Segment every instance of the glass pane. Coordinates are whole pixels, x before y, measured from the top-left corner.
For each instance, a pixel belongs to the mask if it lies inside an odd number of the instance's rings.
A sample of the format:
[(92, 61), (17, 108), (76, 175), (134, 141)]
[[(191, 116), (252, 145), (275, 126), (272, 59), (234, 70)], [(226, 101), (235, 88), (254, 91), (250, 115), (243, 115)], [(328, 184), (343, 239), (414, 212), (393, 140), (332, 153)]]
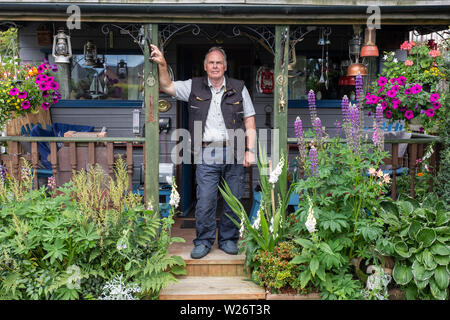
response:
[(142, 100), (143, 96), (142, 75), (143, 75), (144, 59), (144, 55), (129, 55), (109, 54), (105, 56), (105, 61), (103, 64), (103, 56), (99, 56), (101, 62), (93, 66), (86, 65), (83, 54), (73, 55), (73, 67), (71, 71), (71, 86), (70, 99), (85, 100), (85, 99), (112, 100)]

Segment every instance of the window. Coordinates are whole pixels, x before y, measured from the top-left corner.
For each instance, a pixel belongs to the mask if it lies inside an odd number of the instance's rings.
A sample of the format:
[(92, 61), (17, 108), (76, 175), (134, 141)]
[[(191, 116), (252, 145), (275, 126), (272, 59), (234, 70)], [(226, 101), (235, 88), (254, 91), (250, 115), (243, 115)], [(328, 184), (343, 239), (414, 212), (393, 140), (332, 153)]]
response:
[(100, 57), (101, 63), (93, 66), (86, 66), (83, 54), (74, 54), (71, 74), (70, 99), (77, 100), (143, 100), (143, 78), (144, 56), (136, 54), (109, 54), (105, 55), (105, 63), (103, 63), (103, 56)]

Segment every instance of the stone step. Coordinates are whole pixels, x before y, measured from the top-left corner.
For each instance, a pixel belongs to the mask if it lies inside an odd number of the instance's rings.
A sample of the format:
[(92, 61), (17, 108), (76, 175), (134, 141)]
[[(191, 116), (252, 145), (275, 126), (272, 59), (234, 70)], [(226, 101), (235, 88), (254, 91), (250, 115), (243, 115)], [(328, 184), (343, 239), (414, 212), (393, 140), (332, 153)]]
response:
[(245, 277), (227, 276), (223, 277), (201, 276), (187, 276), (178, 278), (178, 282), (176, 283), (170, 284), (168, 288), (164, 289), (160, 292), (159, 300), (263, 300), (267, 297), (264, 289), (252, 282)]

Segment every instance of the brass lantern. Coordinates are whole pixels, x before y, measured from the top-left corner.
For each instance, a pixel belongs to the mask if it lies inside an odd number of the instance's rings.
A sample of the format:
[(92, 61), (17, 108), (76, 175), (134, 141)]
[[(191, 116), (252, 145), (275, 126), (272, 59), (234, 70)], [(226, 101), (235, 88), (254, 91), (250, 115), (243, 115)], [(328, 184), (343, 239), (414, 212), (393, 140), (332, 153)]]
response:
[(57, 33), (54, 37), (52, 52), (52, 54), (54, 58), (54, 62), (57, 63), (70, 63), (70, 59), (72, 56), (72, 50), (71, 45), (70, 36), (66, 35), (63, 28), (60, 28)]
[[(349, 42), (349, 51), (350, 61), (352, 62), (347, 69), (347, 76), (354, 76), (358, 75), (358, 73), (363, 76), (367, 76), (368, 72), (367, 73), (367, 68), (364, 64), (360, 63), (359, 62), (360, 52), (361, 40), (358, 34), (355, 34), (351, 40)], [(352, 57), (354, 57), (354, 63)]]

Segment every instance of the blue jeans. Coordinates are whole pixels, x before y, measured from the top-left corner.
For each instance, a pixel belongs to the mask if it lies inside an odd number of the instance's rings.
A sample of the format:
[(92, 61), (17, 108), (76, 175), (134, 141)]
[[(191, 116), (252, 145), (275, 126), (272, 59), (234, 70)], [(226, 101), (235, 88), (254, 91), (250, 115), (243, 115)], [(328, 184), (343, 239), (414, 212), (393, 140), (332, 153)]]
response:
[[(202, 149), (202, 162), (197, 165), (196, 173), (197, 187), (197, 202), (195, 210), (196, 226), (196, 237), (193, 241), (195, 245), (203, 244), (210, 248), (214, 244), (216, 237), (216, 215), (218, 191), (218, 185), (222, 186), (222, 178), (226, 181), (234, 196), (240, 200), (242, 199), (244, 187), (245, 170), (242, 164), (237, 164), (235, 159), (235, 164), (226, 164), (226, 148), (211, 148), (207, 147)], [(239, 222), (241, 221), (224, 200), (224, 209), (220, 217), (218, 228), (218, 240), (219, 246), (229, 239), (237, 244), (239, 237), (239, 228), (223, 213), (226, 213)]]

